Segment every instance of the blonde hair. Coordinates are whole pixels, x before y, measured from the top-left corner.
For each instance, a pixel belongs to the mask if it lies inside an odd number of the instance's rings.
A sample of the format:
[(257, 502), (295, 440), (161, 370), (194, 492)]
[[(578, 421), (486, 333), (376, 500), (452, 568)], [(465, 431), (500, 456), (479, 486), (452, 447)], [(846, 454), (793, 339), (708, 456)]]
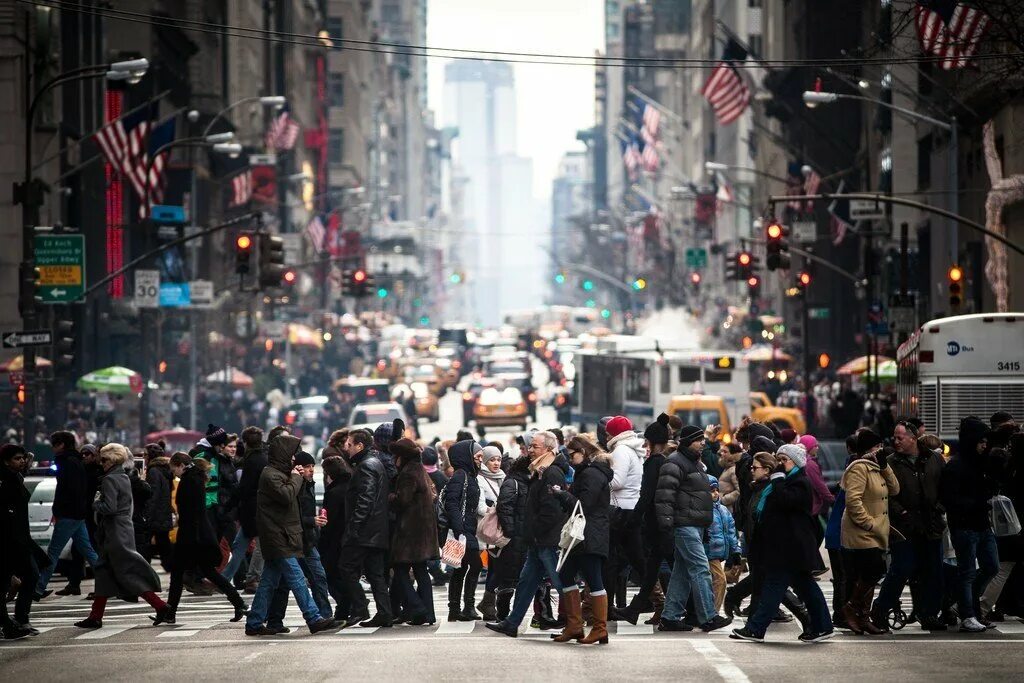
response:
[(122, 465), (132, 458), (130, 451), (123, 445), (116, 443), (112, 443), (104, 446), (99, 453), (99, 459), (108, 461), (114, 465)]

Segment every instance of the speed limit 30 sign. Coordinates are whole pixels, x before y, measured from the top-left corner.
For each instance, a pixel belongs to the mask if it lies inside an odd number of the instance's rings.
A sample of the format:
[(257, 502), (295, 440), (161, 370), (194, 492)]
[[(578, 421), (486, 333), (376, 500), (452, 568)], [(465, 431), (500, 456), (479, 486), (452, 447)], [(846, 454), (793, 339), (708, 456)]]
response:
[(137, 308), (159, 308), (160, 274), (158, 270), (135, 270), (135, 280), (134, 303)]

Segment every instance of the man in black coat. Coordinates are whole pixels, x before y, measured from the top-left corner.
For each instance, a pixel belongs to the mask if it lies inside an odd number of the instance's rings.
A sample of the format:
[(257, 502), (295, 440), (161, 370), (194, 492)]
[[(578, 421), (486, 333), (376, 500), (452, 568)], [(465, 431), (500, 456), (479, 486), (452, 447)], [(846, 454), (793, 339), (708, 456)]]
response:
[[(385, 557), (389, 535), (388, 512), (389, 477), (384, 465), (372, 447), (373, 439), (367, 431), (355, 430), (348, 435), (343, 449), (355, 471), (346, 495), (347, 521), (342, 543), (339, 569), (345, 580), (348, 589), (352, 614), (346, 625), (357, 624), (366, 627), (391, 627), (392, 618), (386, 578)], [(364, 572), (371, 587), (377, 612), (373, 619), (369, 619), (368, 602), (360, 583), (360, 577)]]
[(942, 538), (945, 526), (939, 501), (939, 491), (944, 463), (941, 455), (919, 447), (914, 427), (902, 421), (896, 424), (894, 431), (895, 454), (888, 458), (888, 464), (899, 483), (899, 494), (889, 496), (890, 546), (891, 562), (871, 611), (872, 622), (880, 628), (888, 628), (887, 614), (896, 607), (908, 580), (915, 578), (912, 592), (914, 608), (922, 628), (928, 630), (946, 630), (946, 625), (938, 619), (941, 604)]
[[(244, 456), (241, 478), (233, 495), (237, 506), (240, 526), (234, 537), (231, 547), (231, 558), (222, 571), (222, 575), (230, 581), (239, 570), (252, 540), (258, 537), (257, 522), (257, 494), (260, 477), (268, 462), (268, 446), (263, 441), (263, 430), (251, 425), (243, 430), (240, 437), (244, 448)], [(246, 590), (254, 593), (262, 564), (258, 540), (246, 579)]]
[[(51, 513), (55, 519), (48, 549), (49, 565), (41, 571), (35, 591), (35, 598), (40, 599), (50, 594), (46, 587), (64, 548), (70, 539), (74, 548), (85, 557), (91, 567), (95, 568), (99, 558), (91, 543), (85, 521), (90, 514), (92, 499), (88, 497), (88, 480), (81, 456), (76, 449), (75, 434), (65, 431), (59, 431), (51, 435), (50, 440), (54, 451), (57, 468), (57, 484)], [(59, 594), (79, 594), (77, 587), (70, 587), (69, 581), (69, 589)]]
[(341, 623), (348, 621), (350, 606), (349, 594), (339, 567), (341, 556), (341, 544), (346, 526), (346, 514), (345, 503), (349, 484), (353, 475), (352, 469), (344, 457), (336, 456), (323, 458), (322, 467), (325, 478), (325, 488), (323, 506), (323, 515), (326, 519), (326, 524), (321, 527), (318, 547), (322, 563), (326, 572), (328, 589), (336, 604), (334, 614), (335, 620)]
[(685, 606), (692, 590), (697, 619), (703, 631), (709, 632), (728, 625), (731, 621), (716, 614), (709, 565), (703, 542), (704, 533), (712, 521), (713, 505), (709, 479), (700, 462), (705, 440), (704, 430), (692, 425), (681, 428), (678, 439), (678, 449), (669, 456), (661, 468), (655, 493), (654, 506), (664, 554), (674, 553), (674, 562), (659, 629), (663, 631), (678, 631), (693, 630), (682, 619)]
[(822, 592), (814, 580), (813, 571), (818, 567), (819, 553), (815, 518), (812, 514), (813, 497), (811, 484), (804, 471), (807, 455), (802, 445), (785, 444), (776, 452), (781, 465), (771, 476), (770, 483), (761, 491), (754, 505), (754, 514), (751, 555), (757, 555), (759, 571), (765, 572), (757, 609), (743, 628), (733, 630), (730, 638), (760, 642), (777, 613), (789, 585), (808, 607), (810, 625), (798, 638), (805, 642), (818, 642), (834, 635), (830, 612)]
[(511, 637), (516, 637), (521, 623), (543, 578), (547, 576), (556, 590), (561, 594), (562, 586), (556, 569), (559, 551), (558, 546), (561, 530), (568, 516), (559, 496), (566, 487), (566, 477), (571, 467), (565, 457), (556, 452), (559, 446), (556, 435), (548, 431), (536, 432), (528, 448), (528, 454), (531, 459), (530, 469), (531, 473), (523, 531), (527, 547), (527, 553), (517, 586), (512, 610), (507, 618), (499, 622), (485, 625), (490, 629)]
[[(29, 626), (29, 614), (38, 573), (37, 562), (45, 562), (45, 555), (32, 539), (30, 533), (28, 509), (30, 494), (24, 485), (23, 470), (29, 458), (23, 447), (13, 444), (5, 444), (0, 449), (0, 586), (5, 594), (0, 597), (0, 623), (4, 640), (15, 640), (39, 633)], [(11, 620), (6, 608), (6, 592), (14, 575), (22, 581), (15, 603), (15, 619)]]

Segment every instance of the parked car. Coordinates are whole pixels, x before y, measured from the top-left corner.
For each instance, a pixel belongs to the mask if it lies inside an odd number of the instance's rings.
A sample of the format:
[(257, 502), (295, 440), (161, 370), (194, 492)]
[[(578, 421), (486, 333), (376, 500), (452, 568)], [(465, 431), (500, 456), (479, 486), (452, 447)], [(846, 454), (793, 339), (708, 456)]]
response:
[(401, 418), (408, 426), (409, 420), (402, 406), (398, 402), (360, 403), (352, 409), (348, 425), (349, 429), (368, 429), (373, 432), (380, 424), (393, 422), (395, 418)]
[(317, 439), (321, 439), (325, 428), (324, 412), (330, 399), (325, 395), (318, 395), (299, 399), (293, 402), (284, 413), (283, 424), (288, 427), (292, 434), (299, 437), (311, 436)]

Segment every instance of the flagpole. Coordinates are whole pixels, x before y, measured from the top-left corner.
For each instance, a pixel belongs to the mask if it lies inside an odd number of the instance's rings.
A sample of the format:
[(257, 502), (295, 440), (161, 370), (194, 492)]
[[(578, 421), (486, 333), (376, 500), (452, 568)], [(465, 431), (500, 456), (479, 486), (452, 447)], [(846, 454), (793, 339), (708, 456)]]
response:
[(636, 96), (643, 101), (679, 123), (684, 123), (684, 119), (678, 114), (659, 102), (642, 92), (634, 86), (630, 85), (627, 92)]

